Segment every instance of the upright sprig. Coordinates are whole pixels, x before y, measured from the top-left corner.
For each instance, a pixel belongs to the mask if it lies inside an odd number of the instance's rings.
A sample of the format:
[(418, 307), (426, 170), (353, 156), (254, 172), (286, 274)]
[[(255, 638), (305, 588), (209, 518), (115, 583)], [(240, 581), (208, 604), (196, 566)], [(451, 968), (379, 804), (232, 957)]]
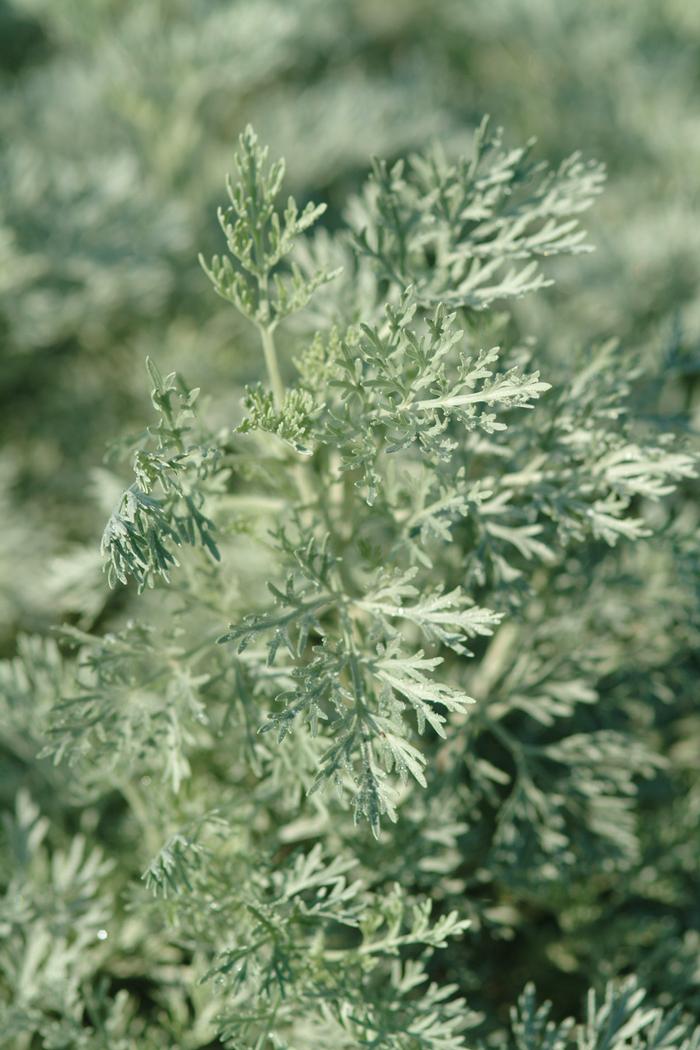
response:
[(322, 268), (306, 274), (297, 262), (289, 259), (299, 235), (310, 228), (325, 211), (325, 205), (307, 204), (301, 211), (293, 197), (289, 197), (282, 213), (277, 208), (277, 200), (285, 173), (285, 162), (281, 159), (268, 165), (268, 148), (259, 145), (257, 136), (250, 125), (239, 137), (239, 147), (234, 159), (239, 179), (235, 184), (228, 177), (227, 184), (230, 205), (218, 210), (218, 219), (225, 236), (229, 255), (215, 255), (208, 266), (201, 255), (200, 262), (218, 294), (230, 302), (260, 329), (268, 374), (277, 410), (284, 404), (284, 386), (280, 375), (272, 333), (283, 318), (304, 308), (317, 288), (332, 279), (336, 273)]
[(183, 378), (174, 372), (164, 378), (150, 357), (146, 364), (153, 384), (151, 399), (159, 417), (156, 425), (149, 427), (133, 457), (134, 481), (122, 494), (104, 530), (101, 547), (110, 585), (133, 578), (141, 592), (146, 586), (153, 587), (158, 576), (168, 582), (170, 570), (179, 564), (174, 550), (184, 545), (201, 545), (213, 559), (219, 560), (220, 554), (214, 537), (215, 526), (203, 510), (207, 480), (217, 472), (217, 454), (198, 426), (198, 434), (193, 429), (198, 388), (189, 389)]
[(603, 165), (571, 155), (556, 170), (532, 159), (533, 139), (522, 148), (504, 149), (502, 129), (493, 130), (485, 117), (475, 136), (471, 155), (451, 160), (439, 148), (392, 165), (376, 160), (364, 197), (354, 203), (349, 214), (357, 252), (371, 259), (388, 285), (401, 288), (413, 284), (420, 302), (483, 310), (496, 300), (519, 298), (550, 283), (540, 269), (539, 260), (548, 256), (589, 251), (578, 217), (600, 193), (604, 179)]

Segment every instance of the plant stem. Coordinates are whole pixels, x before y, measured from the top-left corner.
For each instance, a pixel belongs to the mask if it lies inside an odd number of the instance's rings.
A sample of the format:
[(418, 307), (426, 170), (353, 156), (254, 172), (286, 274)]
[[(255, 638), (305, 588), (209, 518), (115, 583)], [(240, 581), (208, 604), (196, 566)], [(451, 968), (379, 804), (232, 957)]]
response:
[(260, 325), (259, 327), (267, 370), (276, 410), (280, 411), (284, 402), (285, 391), (279, 370), (276, 348), (271, 327)]
[(147, 807), (136, 786), (125, 777), (119, 780), (118, 787), (121, 793), (141, 828), (144, 842), (151, 853), (157, 849), (159, 842), (159, 836), (150, 818)]
[(519, 633), (517, 623), (507, 622), (499, 627), (485, 653), (470, 684), (470, 689), (478, 702), (487, 703), (490, 691), (508, 667), (508, 662), (511, 658), (513, 649), (517, 642)]
[[(259, 325), (262, 343), (269, 380), (273, 395), (274, 405), (277, 411), (281, 411), (285, 398), (285, 390), (279, 369), (276, 349), (272, 326)], [(296, 463), (293, 468), (294, 477), (302, 500), (305, 504), (313, 504), (316, 500), (315, 494), (310, 482), (306, 471), (300, 463)]]
[(468, 721), (476, 723), (485, 721), (490, 692), (506, 670), (519, 636), (517, 624), (509, 622), (500, 626), (489, 646), (470, 684), (470, 692), (478, 702), (474, 713), (454, 712), (451, 722), (451, 735), (438, 750), (436, 757), (437, 768), (444, 772), (448, 767), (450, 761), (459, 751), (463, 744), (458, 729)]

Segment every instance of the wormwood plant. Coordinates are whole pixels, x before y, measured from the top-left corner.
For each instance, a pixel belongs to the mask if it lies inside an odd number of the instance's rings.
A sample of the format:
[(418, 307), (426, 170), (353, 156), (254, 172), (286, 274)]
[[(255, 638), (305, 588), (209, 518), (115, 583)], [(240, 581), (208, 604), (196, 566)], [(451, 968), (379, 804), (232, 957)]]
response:
[[(46, 844), (48, 826), (29, 795), (22, 793), (6, 842), (13, 866), (3, 916), (4, 1029), (17, 1046), (315, 1048), (387, 1047), (403, 1050), (512, 1045), (520, 1050), (698, 1048), (681, 1010), (657, 1007), (631, 978), (591, 991), (581, 1027), (544, 1004), (528, 984), (506, 1021), (512, 983), (502, 945), (519, 938), (529, 910), (588, 908), (640, 863), (636, 794), (663, 766), (623, 687), (625, 664), (651, 652), (619, 607), (635, 574), (635, 552), (657, 528), (662, 557), (683, 542), (660, 507), (695, 472), (693, 455), (663, 424), (635, 416), (630, 395), (641, 374), (632, 352), (610, 342), (586, 352), (576, 369), (539, 358), (537, 345), (514, 336), (508, 304), (548, 283), (544, 259), (588, 250), (578, 219), (602, 187), (602, 168), (575, 155), (553, 170), (532, 158), (532, 148), (507, 149), (484, 121), (467, 158), (450, 158), (437, 149), (391, 166), (377, 161), (364, 193), (349, 203), (344, 231), (311, 235), (324, 207), (279, 202), (285, 166), (269, 159), (250, 127), (241, 136), (226, 205), (218, 211), (226, 252), (202, 263), (213, 286), (260, 334), (260, 381), (246, 389), (243, 417), (225, 424), (183, 377), (148, 362), (155, 422), (128, 446), (135, 471), (106, 526), (102, 548), (111, 584), (136, 583), (144, 613), (101, 636), (63, 629), (71, 659), (51, 643), (33, 643), (3, 671), (10, 723), (31, 697), (49, 780), (65, 769), (61, 790), (86, 814), (70, 848)], [(571, 973), (570, 946), (542, 931), (552, 967)], [(86, 845), (101, 821), (112, 857)], [(693, 985), (690, 967), (677, 978), (683, 989)]]
[[(365, 318), (318, 334), (297, 360), (298, 382), (285, 389), (274, 339), (281, 321), (306, 307), (316, 289), (340, 275), (312, 259), (282, 268), (297, 239), (324, 211), (310, 203), (301, 212), (291, 197), (282, 213), (274, 207), (285, 170), (281, 161), (270, 166), (251, 129), (242, 136), (237, 161), (240, 182), (228, 185), (230, 204), (218, 214), (229, 252), (204, 268), (218, 292), (259, 329), (268, 382), (248, 389), (239, 434), (271, 435), (246, 455), (244, 499), (276, 499), (276, 521), (269, 542), (278, 570), (267, 584), (273, 604), (244, 614), (218, 642), (230, 645), (254, 693), (271, 708), (262, 728), (282, 741), (300, 722), (320, 745), (312, 791), (329, 779), (378, 835), (382, 815), (395, 819), (396, 786), (410, 775), (424, 785), (425, 754), (414, 745), (414, 730), (445, 736), (443, 710), (464, 716), (473, 699), (437, 671), (448, 651), (470, 657), (469, 641), (492, 634), (504, 613), (478, 605), (441, 549), (449, 546), (449, 524), (495, 498), (490, 466), (473, 466), (464, 450), (498, 455), (498, 439), (515, 411), (529, 408), (549, 387), (526, 360), (476, 346), (458, 326), (455, 308), (482, 310), (495, 300), (516, 297), (545, 284), (536, 257), (581, 249), (583, 235), (574, 216), (588, 205), (601, 180), (601, 170), (573, 158), (552, 174), (532, 164), (524, 150), (502, 153), (482, 128), (471, 161), (450, 165), (437, 154), (389, 169), (380, 164), (355, 221), (354, 251), (377, 265), (376, 308)], [(218, 561), (212, 520), (204, 514), (208, 487), (234, 472), (241, 454), (235, 444), (218, 449), (214, 436), (188, 426), (196, 396), (175, 374), (164, 380), (149, 362), (159, 420), (152, 432), (156, 446), (135, 453), (135, 477), (108, 525), (102, 543), (112, 583), (133, 576), (140, 588), (169, 577), (178, 545), (202, 545)], [(606, 491), (605, 479), (544, 509), (550, 520), (576, 535), (587, 530), (614, 540), (619, 532), (639, 534), (642, 522), (621, 519), (635, 485), (663, 491), (667, 479), (690, 471), (688, 458), (660, 449), (638, 451), (610, 440), (610, 468), (635, 478), (627, 498)], [(496, 523), (494, 535), (528, 553), (534, 548), (546, 554), (540, 526), (516, 510), (513, 523)]]

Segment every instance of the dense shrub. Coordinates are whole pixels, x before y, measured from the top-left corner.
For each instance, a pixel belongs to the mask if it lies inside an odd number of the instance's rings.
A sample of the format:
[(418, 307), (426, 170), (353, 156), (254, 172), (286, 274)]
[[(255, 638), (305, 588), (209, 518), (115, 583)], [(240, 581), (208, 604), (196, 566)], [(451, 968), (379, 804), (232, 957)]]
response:
[[(696, 463), (697, 265), (691, 216), (699, 139), (688, 102), (696, 85), (700, 24), (693, 5), (501, 1), (477, 7), (357, 4), (26, 2), (0, 7), (2, 77), (0, 330), (4, 345), (2, 608), (7, 659), (0, 667), (4, 811), (0, 1030), (8, 1047), (462, 1047), (696, 1048), (700, 995), (700, 780), (696, 686), (699, 614)], [(271, 163), (246, 121), (250, 119), (290, 164)], [(237, 140), (228, 200), (210, 221)]]

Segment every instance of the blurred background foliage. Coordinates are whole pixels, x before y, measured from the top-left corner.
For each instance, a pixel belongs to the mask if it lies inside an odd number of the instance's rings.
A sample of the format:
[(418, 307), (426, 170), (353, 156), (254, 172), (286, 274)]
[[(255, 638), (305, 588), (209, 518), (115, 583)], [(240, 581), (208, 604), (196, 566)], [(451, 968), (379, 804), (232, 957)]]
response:
[[(287, 163), (290, 193), (330, 204), (324, 223), (338, 225), (348, 192), (360, 186), (372, 153), (391, 158), (438, 139), (450, 153), (464, 147), (485, 111), (514, 144), (536, 136), (539, 156), (555, 163), (575, 149), (606, 162), (608, 189), (586, 220), (596, 253), (553, 265), (554, 287), (515, 306), (514, 325), (537, 339), (542, 359), (563, 373), (595, 344), (612, 335), (637, 351), (664, 380), (658, 404), (683, 427), (697, 426), (697, 382), (700, 371), (700, 258), (697, 229), (700, 159), (700, 4), (691, 0), (490, 0), (486, 2), (399, 0), (0, 0), (0, 277), (1, 427), (0, 644), (9, 657), (19, 632), (43, 631), (60, 619), (86, 627), (108, 623), (125, 592), (108, 595), (99, 563), (99, 535), (121, 480), (108, 446), (151, 416), (143, 359), (150, 353), (165, 372), (180, 368), (192, 383), (218, 392), (214, 411), (223, 423), (239, 417), (241, 386), (259, 373), (251, 337), (228, 306), (213, 298), (196, 258), (218, 247), (215, 211), (237, 134), (248, 121)], [(636, 969), (661, 999), (700, 1009), (700, 902), (697, 891), (700, 820), (700, 728), (695, 689), (700, 618), (696, 503), (681, 493), (673, 511), (679, 526), (664, 546), (642, 545), (623, 568), (632, 582), (614, 610), (619, 637), (635, 637), (634, 654), (602, 682), (603, 696), (621, 698), (674, 770), (641, 789), (640, 856), (620, 884), (593, 879), (573, 886), (567, 902), (553, 901), (550, 916), (535, 887), (506, 888), (483, 936), (503, 941), (491, 957), (491, 1000), (505, 1002), (531, 977), (572, 1010), (591, 975)], [(610, 606), (592, 593), (589, 616), (612, 633)], [(638, 392), (642, 414), (649, 397), (642, 384)], [(439, 797), (431, 802), (443, 814), (450, 803)], [(447, 957), (448, 976), (460, 965)]]
[(576, 148), (607, 163), (610, 184), (589, 220), (595, 254), (557, 265), (555, 287), (520, 308), (526, 327), (561, 358), (605, 335), (632, 342), (684, 374), (688, 398), (697, 374), (700, 310), (696, 215), (700, 161), (700, 8), (690, 0), (594, 0), (497, 0), (487, 3), (347, 0), (143, 0), (0, 0), (0, 339), (2, 343), (2, 471), (5, 527), (0, 538), (0, 621), (6, 650), (17, 628), (43, 627), (58, 614), (95, 612), (100, 600), (85, 593), (96, 569), (95, 541), (112, 488), (100, 465), (107, 444), (145, 416), (144, 356), (149, 352), (166, 368), (180, 367), (199, 385), (226, 390), (236, 412), (239, 384), (249, 377), (248, 335), (223, 304), (213, 303), (195, 257), (216, 243), (215, 206), (237, 134), (248, 120), (288, 163), (289, 187), (298, 197), (328, 201), (328, 223), (337, 222), (342, 203), (364, 176), (372, 153), (389, 158), (436, 139), (454, 153), (486, 111), (514, 143), (536, 136), (540, 155), (555, 163)]

